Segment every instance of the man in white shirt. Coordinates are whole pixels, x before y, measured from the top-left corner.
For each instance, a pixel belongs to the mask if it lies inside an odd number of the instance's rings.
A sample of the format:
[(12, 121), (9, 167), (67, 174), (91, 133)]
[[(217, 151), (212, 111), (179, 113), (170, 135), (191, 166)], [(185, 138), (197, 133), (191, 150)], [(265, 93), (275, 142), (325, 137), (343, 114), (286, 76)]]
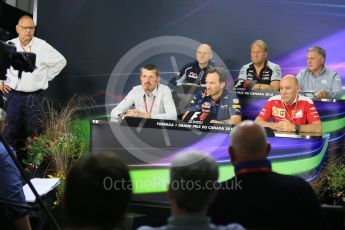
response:
[(46, 99), (44, 91), (48, 88), (48, 84), (55, 76), (59, 74), (66, 64), (66, 59), (55, 49), (45, 41), (34, 36), (36, 26), (32, 18), (28, 15), (24, 15), (19, 20), (16, 29), (19, 37), (10, 40), (16, 47), (18, 52), (31, 52), (36, 54), (36, 69), (31, 73), (27, 72), (23, 72), (19, 78), (18, 71), (11, 68), (7, 71), (7, 77), (6, 81), (0, 83), (0, 89), (3, 93), (5, 97), (5, 110), (7, 114), (4, 136), (11, 145), (17, 149), (21, 147), (23, 141), (26, 137), (30, 137), (38, 135), (42, 132), (42, 113)]
[[(128, 94), (111, 112), (111, 118), (115, 119), (123, 115), (134, 117), (151, 118), (156, 119), (177, 120), (177, 113), (175, 105), (172, 96), (170, 88), (166, 86), (159, 83), (160, 81), (159, 71), (157, 66), (150, 64), (142, 67), (140, 77), (141, 85), (133, 87), (133, 88)], [(134, 106), (133, 110), (131, 108)]]

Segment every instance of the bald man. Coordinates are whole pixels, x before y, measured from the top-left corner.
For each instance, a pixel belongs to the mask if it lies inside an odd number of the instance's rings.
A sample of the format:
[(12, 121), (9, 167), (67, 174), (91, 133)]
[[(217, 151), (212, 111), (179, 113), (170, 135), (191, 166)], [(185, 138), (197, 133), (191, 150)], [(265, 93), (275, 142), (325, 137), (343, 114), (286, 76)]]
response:
[(28, 15), (24, 15), (19, 20), (16, 26), (16, 31), (19, 37), (10, 40), (16, 47), (18, 52), (31, 52), (36, 54), (36, 58), (35, 69), (32, 73), (28, 72), (23, 72), (21, 78), (18, 71), (11, 68), (7, 71), (7, 80), (0, 83), (0, 89), (6, 98), (5, 105), (7, 115), (4, 136), (7, 140), (16, 150), (20, 150), (28, 137), (37, 136), (41, 134), (43, 128), (41, 111), (44, 110), (44, 105), (47, 99), (44, 91), (48, 88), (49, 83), (62, 71), (66, 64), (66, 59), (54, 48), (45, 41), (34, 36), (36, 26), (32, 18)]
[(180, 71), (178, 76), (177, 77), (176, 84), (178, 85), (184, 83), (191, 83), (199, 85), (201, 84), (205, 84), (205, 80), (206, 72), (209, 68), (216, 66), (211, 61), (211, 60), (213, 56), (213, 52), (211, 46), (207, 44), (202, 44), (197, 48), (196, 53), (196, 61), (189, 63), (186, 64)]
[[(268, 101), (255, 120), (255, 122), (264, 127), (268, 127), (274, 130), (300, 133), (301, 132), (322, 132), (322, 124), (318, 113), (314, 105), (313, 101), (309, 98), (298, 94), (299, 90), (298, 81), (294, 75), (287, 75), (280, 81), (280, 95), (273, 96)], [(270, 121), (271, 118), (273, 122)]]
[(231, 222), (235, 222), (240, 224), (249, 229), (326, 229), (324, 219), (320, 205), (314, 192), (307, 182), (301, 178), (293, 176), (279, 174), (272, 171), (271, 163), (267, 158), (271, 148), (268, 142), (264, 128), (252, 121), (247, 120), (242, 122), (235, 127), (230, 134), (231, 142), (229, 149), (231, 161), (234, 166), (235, 176), (229, 180), (222, 182), (216, 198), (209, 208), (209, 215), (215, 224), (223, 224)]

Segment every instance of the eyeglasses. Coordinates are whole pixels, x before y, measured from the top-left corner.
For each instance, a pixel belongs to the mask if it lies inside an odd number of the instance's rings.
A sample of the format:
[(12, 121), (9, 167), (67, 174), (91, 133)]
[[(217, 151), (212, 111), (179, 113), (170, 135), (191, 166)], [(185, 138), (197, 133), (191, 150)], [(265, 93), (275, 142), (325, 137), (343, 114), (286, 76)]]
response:
[(34, 30), (36, 26), (25, 26), (17, 25), (20, 27), (24, 30), (30, 29), (28, 30)]

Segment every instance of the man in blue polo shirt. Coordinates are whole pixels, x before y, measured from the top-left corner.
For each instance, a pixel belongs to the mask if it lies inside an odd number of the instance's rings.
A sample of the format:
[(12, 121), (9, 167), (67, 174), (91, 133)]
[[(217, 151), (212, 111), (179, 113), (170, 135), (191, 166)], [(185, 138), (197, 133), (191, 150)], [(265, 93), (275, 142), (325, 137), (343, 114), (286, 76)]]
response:
[(324, 49), (316, 46), (308, 49), (307, 54), (307, 62), (308, 68), (300, 71), (296, 77), (297, 77), (300, 86), (300, 90), (306, 92), (306, 96), (314, 97), (318, 99), (327, 98), (336, 99), (340, 99), (343, 93), (342, 88), (342, 83), (338, 73), (334, 72), (327, 68), (325, 66), (326, 53)]
[(199, 85), (201, 84), (205, 84), (205, 80), (206, 72), (209, 68), (213, 67), (214, 65), (211, 61), (213, 54), (211, 46), (207, 44), (202, 44), (197, 48), (196, 55), (196, 61), (191, 62), (186, 64), (180, 71), (177, 77), (176, 84), (179, 85), (183, 83), (191, 83)]
[[(213, 67), (207, 71), (206, 76), (206, 90), (199, 91), (192, 99), (186, 113), (184, 114), (183, 119), (188, 122), (191, 120), (208, 121), (211, 123), (218, 123), (235, 125), (241, 122), (241, 107), (236, 93), (225, 89), (227, 76), (225, 70), (221, 67)], [(196, 112), (191, 115), (187, 115), (192, 112)]]

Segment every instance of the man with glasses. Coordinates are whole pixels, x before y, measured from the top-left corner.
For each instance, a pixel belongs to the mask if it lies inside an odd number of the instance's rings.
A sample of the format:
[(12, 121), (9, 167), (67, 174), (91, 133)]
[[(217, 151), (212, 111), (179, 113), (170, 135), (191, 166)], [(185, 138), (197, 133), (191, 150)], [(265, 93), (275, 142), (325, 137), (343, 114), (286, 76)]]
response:
[(20, 149), (26, 137), (30, 137), (38, 135), (42, 132), (42, 110), (46, 101), (46, 97), (44, 92), (48, 87), (49, 81), (53, 80), (55, 76), (59, 74), (66, 64), (66, 59), (55, 49), (45, 41), (34, 36), (35, 32), (35, 24), (32, 18), (28, 15), (24, 15), (19, 20), (16, 29), (19, 37), (10, 40), (16, 47), (18, 52), (31, 52), (36, 54), (36, 69), (31, 73), (27, 72), (23, 72), (20, 78), (18, 71), (11, 68), (7, 71), (7, 80), (0, 83), (0, 89), (4, 95), (5, 99), (5, 103), (4, 107), (7, 114), (4, 136), (11, 145), (16, 149)]
[(170, 88), (164, 85), (160, 84), (160, 79), (158, 67), (151, 64), (149, 64), (142, 67), (140, 76), (141, 85), (135, 86), (128, 94), (111, 112), (112, 121), (124, 115), (132, 117), (151, 118), (156, 119), (177, 120), (177, 113), (174, 101), (173, 100)]

